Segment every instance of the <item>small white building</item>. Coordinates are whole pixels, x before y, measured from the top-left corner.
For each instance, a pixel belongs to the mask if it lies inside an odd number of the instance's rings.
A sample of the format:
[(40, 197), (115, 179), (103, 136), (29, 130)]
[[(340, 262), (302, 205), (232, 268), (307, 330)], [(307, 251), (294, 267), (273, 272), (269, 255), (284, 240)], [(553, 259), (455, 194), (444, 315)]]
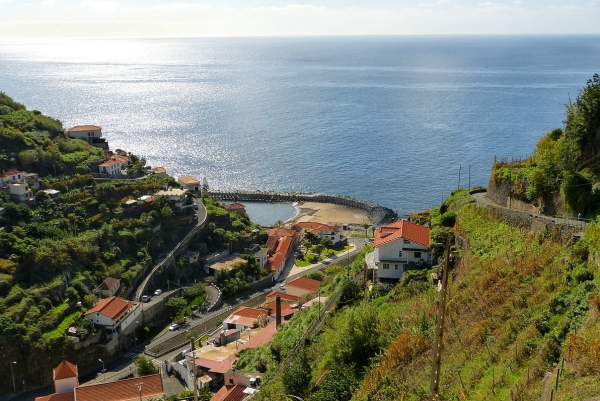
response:
[(120, 177), (121, 173), (122, 165), (120, 162), (115, 159), (110, 159), (98, 165), (99, 173), (108, 175), (111, 177)]
[(11, 200), (18, 202), (25, 202), (29, 200), (33, 195), (33, 194), (27, 183), (12, 183), (8, 185), (9, 187), (9, 192)]
[(401, 220), (388, 225), (377, 228), (375, 232), (373, 259), (378, 275), (379, 279), (400, 279), (407, 264), (411, 263), (431, 265), (431, 251), (429, 235), (429, 228), (412, 223), (406, 220)]
[(79, 385), (78, 380), (78, 373), (77, 366), (69, 362), (64, 358), (61, 362), (57, 367), (53, 369), (53, 377), (55, 388), (55, 393), (60, 394), (68, 393), (73, 391)]
[(185, 188), (189, 190), (189, 191), (196, 192), (200, 191), (200, 187), (201, 187), (200, 181), (195, 178), (191, 176), (184, 176), (177, 179), (180, 184)]
[(82, 125), (76, 126), (68, 129), (68, 133), (70, 138), (82, 139), (88, 142), (88, 143), (92, 143), (93, 139), (102, 137), (102, 129), (100, 126), (92, 125)]
[(320, 240), (326, 238), (331, 239), (333, 244), (340, 242), (341, 238), (341, 227), (337, 225), (333, 226), (316, 222), (300, 222), (295, 224), (304, 230), (304, 232), (310, 232), (316, 236)]
[(26, 173), (22, 171), (14, 169), (13, 169), (5, 171), (1, 174), (0, 175), (0, 187), (2, 187), (8, 184), (13, 183), (18, 183), (23, 181)]
[(186, 195), (188, 191), (187, 189), (171, 188), (166, 189), (168, 190), (162, 190), (156, 193), (154, 196), (162, 196), (167, 197), (169, 201), (174, 202), (175, 206), (180, 207), (185, 203), (186, 199)]

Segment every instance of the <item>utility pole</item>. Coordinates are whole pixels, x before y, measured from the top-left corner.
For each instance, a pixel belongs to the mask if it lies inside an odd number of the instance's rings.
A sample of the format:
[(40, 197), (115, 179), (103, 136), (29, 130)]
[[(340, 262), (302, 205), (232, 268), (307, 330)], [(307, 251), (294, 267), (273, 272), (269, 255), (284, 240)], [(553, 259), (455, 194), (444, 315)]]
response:
[(439, 387), (439, 381), (441, 365), (441, 356), (443, 343), (443, 330), (445, 315), (445, 307), (447, 291), (447, 286), (449, 271), (449, 255), (451, 251), (450, 244), (450, 238), (448, 237), (445, 249), (446, 254), (444, 268), (442, 272), (442, 286), (440, 295), (437, 320), (436, 335), (433, 353), (433, 359), (431, 377), (429, 401), (438, 401)]
[(192, 354), (192, 360), (193, 366), (192, 371), (193, 379), (194, 397), (194, 401), (198, 401), (198, 394), (197, 379), (196, 375), (197, 375), (195, 360), (195, 339), (193, 336), (190, 340), (191, 344)]
[(471, 164), (469, 164), (468, 177), (468, 186), (470, 192), (471, 184)]

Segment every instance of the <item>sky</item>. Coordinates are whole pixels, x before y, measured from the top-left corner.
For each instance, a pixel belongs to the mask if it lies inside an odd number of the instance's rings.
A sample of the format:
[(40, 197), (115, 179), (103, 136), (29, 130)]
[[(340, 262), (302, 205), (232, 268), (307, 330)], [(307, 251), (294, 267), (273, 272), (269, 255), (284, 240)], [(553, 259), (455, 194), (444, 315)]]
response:
[(150, 0), (0, 0), (0, 38), (48, 37), (181, 37), (347, 35), (492, 34), (600, 34), (600, 0), (512, 0), (508, 1), (452, 0), (326, 0), (319, 1), (283, 0), (180, 1)]

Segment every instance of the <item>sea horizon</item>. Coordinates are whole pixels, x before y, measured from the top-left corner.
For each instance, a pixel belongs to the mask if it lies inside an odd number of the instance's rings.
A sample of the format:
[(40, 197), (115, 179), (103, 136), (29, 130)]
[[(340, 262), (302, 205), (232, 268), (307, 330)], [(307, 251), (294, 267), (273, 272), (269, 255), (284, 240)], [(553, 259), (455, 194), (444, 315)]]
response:
[(563, 126), (566, 104), (575, 97), (600, 66), (600, 46), (594, 34), (447, 35), (343, 35), (153, 38), (49, 38), (0, 39), (0, 90), (32, 110), (36, 109), (63, 122), (65, 127), (88, 124), (101, 125), (112, 150), (125, 149), (146, 158), (151, 167), (164, 166), (170, 175), (206, 177), (211, 188), (226, 189), (330, 193), (372, 201), (404, 215), (438, 205), (456, 187), (486, 186), (494, 158), (520, 159), (532, 154), (537, 140), (549, 130)]

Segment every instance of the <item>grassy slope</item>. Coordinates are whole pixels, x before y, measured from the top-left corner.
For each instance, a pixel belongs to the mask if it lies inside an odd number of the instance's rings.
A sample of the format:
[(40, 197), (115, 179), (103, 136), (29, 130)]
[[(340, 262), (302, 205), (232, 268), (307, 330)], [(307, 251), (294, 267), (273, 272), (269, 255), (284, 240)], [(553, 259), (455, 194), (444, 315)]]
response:
[[(587, 262), (585, 248), (597, 246), (595, 242), (584, 243), (571, 250), (565, 245), (507, 225), (497, 220), (487, 211), (470, 204), (458, 206), (460, 202), (448, 202), (458, 215), (456, 234), (466, 240), (461, 261), (450, 277), (440, 388), (441, 399), (461, 398), (506, 400), (517, 393), (525, 399), (538, 399), (544, 391), (543, 376), (560, 362), (569, 337), (588, 317), (588, 296), (598, 289), (597, 266)], [(366, 376), (353, 398), (359, 400), (383, 400), (404, 397), (405, 401), (427, 399), (431, 364), (432, 332), (426, 323), (435, 317), (436, 310), (430, 289), (416, 296), (404, 293), (392, 298), (396, 317), (409, 329), (400, 330), (395, 340)], [(567, 362), (569, 380), (562, 379), (555, 399), (567, 399), (572, 393), (584, 398), (600, 393), (600, 384), (589, 376), (598, 373), (598, 363), (586, 370), (579, 368), (579, 373), (571, 373), (576, 366)], [(587, 342), (577, 348), (583, 353), (593, 342), (600, 351), (599, 342), (586, 332), (598, 332), (597, 325), (580, 331)], [(580, 358), (590, 362), (595, 354), (588, 352)], [(420, 321), (421, 325), (410, 329), (410, 322)]]

